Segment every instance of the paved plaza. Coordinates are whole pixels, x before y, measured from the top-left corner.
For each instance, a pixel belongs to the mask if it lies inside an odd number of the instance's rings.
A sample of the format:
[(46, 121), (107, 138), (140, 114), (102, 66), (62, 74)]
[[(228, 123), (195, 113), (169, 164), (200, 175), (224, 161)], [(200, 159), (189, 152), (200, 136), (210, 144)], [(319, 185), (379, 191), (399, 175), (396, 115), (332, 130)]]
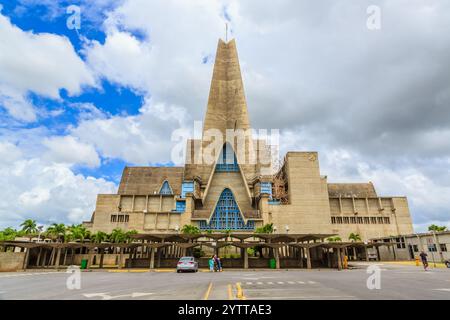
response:
[(101, 271), (81, 272), (81, 289), (68, 290), (66, 282), (70, 275), (65, 272), (43, 271), (34, 271), (0, 274), (0, 299), (74, 299), (87, 300), (146, 299), (228, 300), (243, 299), (248, 300), (261, 299), (265, 300), (320, 299), (450, 299), (450, 269), (438, 268), (425, 272), (419, 267), (381, 263), (381, 290), (369, 290), (366, 283), (369, 275), (366, 268), (372, 264), (360, 263), (356, 269), (342, 271), (330, 270), (283, 270), (279, 271), (265, 270), (251, 271), (231, 270), (220, 273), (210, 273), (203, 270), (197, 273), (188, 273), (178, 274), (172, 270), (160, 270), (156, 272), (148, 272), (144, 270)]

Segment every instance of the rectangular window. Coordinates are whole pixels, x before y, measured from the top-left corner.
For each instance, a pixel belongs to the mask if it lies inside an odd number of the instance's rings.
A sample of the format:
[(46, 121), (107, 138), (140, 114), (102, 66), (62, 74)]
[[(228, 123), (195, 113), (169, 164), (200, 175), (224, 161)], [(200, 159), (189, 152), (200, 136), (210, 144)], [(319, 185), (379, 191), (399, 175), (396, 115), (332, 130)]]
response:
[(413, 245), (413, 248), (414, 252), (418, 252), (419, 250), (418, 249), (418, 245)]
[(437, 252), (436, 244), (428, 244), (428, 251), (431, 252)]
[(446, 244), (440, 244), (441, 251), (443, 252), (447, 252), (447, 248)]
[(117, 215), (111, 215), (111, 222), (116, 222), (117, 220)]
[(390, 224), (390, 218), (388, 217), (384, 217), (384, 223), (386, 224)]
[(129, 222), (129, 215), (125, 215), (125, 222)]
[(376, 217), (371, 217), (370, 220), (371, 220), (371, 224), (376, 224), (377, 222)]
[(368, 217), (364, 217), (364, 224), (370, 224), (370, 218)]
[(331, 217), (331, 222), (332, 224), (336, 224), (336, 217)]
[(260, 186), (261, 186), (260, 194), (268, 194), (271, 198), (272, 196), (272, 183), (270, 182), (261, 182)]
[(377, 223), (379, 224), (383, 224), (383, 217), (377, 217)]
[(338, 217), (336, 218), (337, 220), (337, 224), (342, 224), (342, 221), (343, 223), (342, 217)]
[(356, 217), (350, 217), (350, 223), (352, 224), (356, 224)]
[(343, 217), (343, 223), (345, 224), (349, 224), (349, 217)]
[(363, 223), (363, 218), (361, 217), (357, 217), (357, 223), (359, 224), (363, 224), (364, 222)]
[(182, 183), (182, 189), (181, 196), (182, 198), (186, 198), (186, 194), (189, 193), (194, 193), (194, 182), (192, 181), (186, 181)]
[(184, 201), (176, 201), (176, 207), (175, 212), (182, 213), (184, 213), (186, 209), (186, 202)]

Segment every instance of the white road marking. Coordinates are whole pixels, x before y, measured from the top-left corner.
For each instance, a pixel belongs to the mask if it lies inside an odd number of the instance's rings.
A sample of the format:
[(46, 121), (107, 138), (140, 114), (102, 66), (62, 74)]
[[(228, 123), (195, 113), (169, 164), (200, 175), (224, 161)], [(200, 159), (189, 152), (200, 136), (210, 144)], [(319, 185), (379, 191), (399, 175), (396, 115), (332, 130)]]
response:
[(316, 282), (312, 281), (308, 281), (309, 284), (316, 284)]
[(153, 293), (149, 293), (133, 292), (135, 293), (120, 295), (114, 296), (110, 295), (107, 293), (99, 293), (83, 294), (85, 297), (90, 298), (101, 297), (103, 301), (104, 300), (110, 300), (115, 299), (128, 297), (135, 298), (151, 295), (153, 295)]
[(301, 284), (305, 284), (304, 283), (303, 281), (297, 281), (297, 283)]
[(268, 282), (266, 283), (272, 285), (274, 283), (272, 282)]
[(289, 284), (294, 284), (296, 283), (292, 281), (288, 281)]
[(252, 285), (252, 282), (248, 282), (245, 284), (249, 285)]
[(432, 290), (439, 291), (450, 292), (450, 288), (443, 288), (439, 289), (434, 289)]
[(279, 284), (284, 284), (284, 282), (276, 282)]
[(262, 285), (264, 283), (260, 282), (257, 282), (258, 285)]
[[(264, 300), (276, 300), (283, 299), (281, 300), (289, 299), (293, 299), (297, 300), (304, 299), (310, 300), (311, 299), (315, 300), (318, 299), (322, 300), (325, 299), (354, 299), (357, 297), (353, 296), (340, 296), (336, 295), (338, 296), (284, 296), (276, 297), (272, 296), (268, 297), (264, 297)], [(252, 298), (247, 296), (247, 300), (252, 300)], [(259, 299), (261, 298), (256, 298)]]

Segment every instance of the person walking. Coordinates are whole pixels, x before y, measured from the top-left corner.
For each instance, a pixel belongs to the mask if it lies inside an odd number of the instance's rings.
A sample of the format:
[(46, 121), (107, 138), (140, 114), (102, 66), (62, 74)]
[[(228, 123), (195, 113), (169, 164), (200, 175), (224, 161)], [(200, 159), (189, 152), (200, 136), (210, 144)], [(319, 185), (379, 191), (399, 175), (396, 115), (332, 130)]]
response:
[(219, 261), (217, 255), (215, 255), (213, 256), (214, 262), (214, 270), (215, 272), (220, 271), (219, 266)]
[(218, 271), (221, 272), (223, 271), (221, 262), (220, 257), (217, 257)]
[(425, 271), (427, 271), (427, 269), (429, 265), (427, 259), (427, 254), (423, 251), (422, 251), (419, 256), (420, 256), (423, 266)]
[(209, 264), (209, 266), (210, 272), (214, 272), (214, 267), (215, 263), (214, 261), (214, 257), (211, 257), (208, 262)]

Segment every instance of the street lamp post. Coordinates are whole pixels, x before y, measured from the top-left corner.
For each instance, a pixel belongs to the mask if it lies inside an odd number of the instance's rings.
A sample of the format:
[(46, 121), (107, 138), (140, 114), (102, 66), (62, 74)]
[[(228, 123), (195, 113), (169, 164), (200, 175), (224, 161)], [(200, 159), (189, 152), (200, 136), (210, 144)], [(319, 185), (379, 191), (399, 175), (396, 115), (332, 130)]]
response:
[(38, 242), (39, 244), (40, 240), (40, 237), (42, 233), (43, 229), (43, 226), (38, 226), (38, 228), (37, 228), (39, 232), (38, 237), (37, 243)]

